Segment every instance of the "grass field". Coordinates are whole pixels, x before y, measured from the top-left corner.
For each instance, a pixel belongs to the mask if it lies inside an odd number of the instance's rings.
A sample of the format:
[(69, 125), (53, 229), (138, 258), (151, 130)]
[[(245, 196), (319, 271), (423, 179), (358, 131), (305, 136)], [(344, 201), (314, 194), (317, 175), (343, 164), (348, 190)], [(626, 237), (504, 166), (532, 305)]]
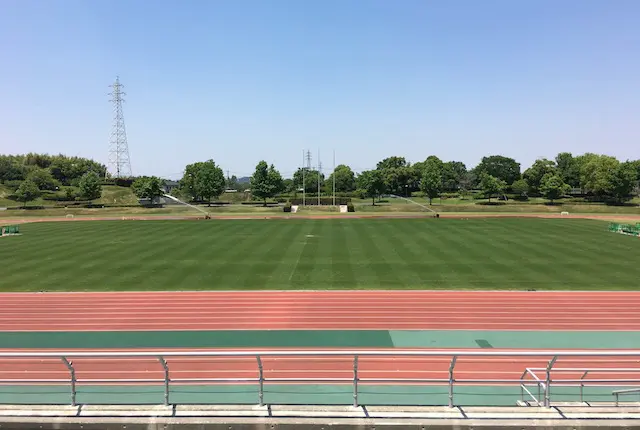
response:
[(640, 275), (640, 241), (636, 238), (609, 233), (604, 222), (584, 220), (521, 219), (307, 220), (277, 220), (139, 221), (48, 223), (25, 224), (21, 228), (22, 236), (0, 238), (0, 259), (2, 266), (0, 289), (4, 291), (286, 289), (453, 289), (636, 289)]

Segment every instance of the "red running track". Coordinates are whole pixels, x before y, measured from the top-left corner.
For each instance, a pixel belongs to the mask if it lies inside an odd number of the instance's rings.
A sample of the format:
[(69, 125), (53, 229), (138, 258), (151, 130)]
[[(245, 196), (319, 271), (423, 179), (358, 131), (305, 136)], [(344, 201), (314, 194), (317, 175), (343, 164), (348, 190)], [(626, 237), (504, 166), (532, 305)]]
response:
[(152, 292), (128, 293), (1, 293), (0, 331), (113, 331), (136, 330), (232, 330), (305, 329), (460, 330), (640, 330), (640, 292), (519, 292), (453, 291), (339, 291), (305, 292), (264, 291), (260, 292)]
[[(446, 383), (451, 357), (405, 357), (392, 355), (384, 357), (360, 357), (358, 363), (359, 377), (362, 383), (377, 383), (414, 384), (413, 379), (430, 379)], [(265, 380), (280, 383), (314, 383), (310, 379), (324, 380), (321, 383), (351, 383), (353, 379), (353, 358), (349, 357), (262, 357)], [(170, 377), (174, 384), (187, 383), (193, 384), (204, 383), (203, 378), (216, 379), (207, 383), (239, 383), (223, 379), (251, 379), (256, 384), (259, 373), (256, 359), (252, 357), (169, 357), (167, 361), (170, 371)], [(540, 379), (544, 379), (544, 368), (550, 357), (458, 357), (454, 375), (457, 383), (467, 385), (491, 385), (517, 383), (526, 367), (538, 368), (535, 372)], [(163, 369), (157, 359), (151, 358), (126, 359), (122, 358), (76, 358), (68, 356), (72, 361), (80, 384), (116, 384), (123, 380), (136, 380), (140, 383), (161, 382), (164, 377)], [(640, 351), (638, 356), (613, 359), (600, 357), (588, 358), (560, 358), (555, 365), (556, 370), (552, 372), (552, 379), (557, 382), (579, 379), (584, 374), (583, 368), (591, 369), (585, 381), (589, 384), (596, 380), (634, 380), (636, 386), (640, 380)], [(32, 382), (43, 379), (69, 381), (69, 372), (59, 359), (5, 359), (0, 359), (3, 383), (18, 383), (26, 379)], [(394, 381), (373, 381), (373, 379), (394, 379)], [(189, 382), (179, 381), (190, 378)]]

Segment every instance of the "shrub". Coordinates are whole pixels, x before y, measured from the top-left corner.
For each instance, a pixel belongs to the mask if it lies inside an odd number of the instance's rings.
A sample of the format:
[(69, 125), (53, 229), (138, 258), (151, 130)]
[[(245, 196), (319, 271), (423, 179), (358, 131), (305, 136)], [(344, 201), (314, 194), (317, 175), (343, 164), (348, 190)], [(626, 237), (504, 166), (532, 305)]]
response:
[(291, 202), (288, 202), (284, 205), (283, 210), (285, 212), (291, 212), (292, 210), (292, 206)]
[(23, 181), (19, 180), (7, 180), (9, 181), (5, 181), (4, 184), (11, 192), (15, 192), (19, 187)]
[[(259, 206), (261, 206), (265, 205), (265, 202), (261, 201), (244, 201), (239, 203), (242, 205)], [(270, 201), (266, 202), (267, 207), (268, 206), (277, 206), (278, 204), (277, 202), (273, 201)]]
[(352, 202), (348, 202), (347, 207), (347, 211), (350, 212), (355, 212), (355, 207), (353, 203)]
[(440, 194), (440, 198), (444, 199), (451, 198), (458, 198), (460, 197), (460, 193), (456, 192), (444, 192)]
[(135, 179), (133, 178), (116, 178), (112, 181), (116, 186), (125, 187), (131, 187), (131, 186)]

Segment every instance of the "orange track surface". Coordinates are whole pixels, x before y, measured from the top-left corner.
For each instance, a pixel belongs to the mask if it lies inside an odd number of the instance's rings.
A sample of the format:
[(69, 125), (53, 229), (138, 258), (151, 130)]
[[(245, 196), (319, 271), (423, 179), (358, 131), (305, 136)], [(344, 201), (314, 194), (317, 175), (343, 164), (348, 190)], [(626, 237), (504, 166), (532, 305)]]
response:
[(262, 292), (165, 292), (131, 293), (2, 293), (2, 311), (0, 315), (0, 331), (83, 331), (150, 330), (319, 329), (516, 330), (640, 330), (640, 292), (554, 292), (418, 291), (345, 291), (299, 292), (266, 291)]

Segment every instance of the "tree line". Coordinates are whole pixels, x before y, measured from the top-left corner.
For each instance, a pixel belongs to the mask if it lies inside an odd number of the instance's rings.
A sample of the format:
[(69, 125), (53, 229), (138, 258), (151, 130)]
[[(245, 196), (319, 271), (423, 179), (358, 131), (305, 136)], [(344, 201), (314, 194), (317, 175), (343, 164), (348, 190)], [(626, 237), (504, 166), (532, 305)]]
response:
[(25, 155), (0, 155), (0, 184), (6, 185), (13, 193), (14, 197), (25, 204), (37, 198), (45, 192), (54, 192), (65, 186), (66, 199), (73, 200), (77, 198), (88, 200), (100, 199), (102, 191), (101, 184), (107, 170), (105, 166), (90, 159), (79, 157), (70, 157), (63, 155), (54, 155), (30, 153)]
[[(416, 192), (421, 192), (431, 201), (444, 193), (469, 194), (473, 191), (478, 191), (488, 199), (510, 193), (520, 199), (526, 199), (530, 196), (542, 196), (552, 201), (561, 198), (572, 190), (600, 201), (623, 202), (632, 198), (637, 189), (640, 172), (640, 160), (622, 162), (611, 156), (589, 153), (577, 156), (564, 152), (559, 154), (552, 160), (544, 158), (536, 160), (531, 167), (522, 172), (520, 164), (515, 159), (499, 155), (484, 156), (479, 164), (470, 169), (461, 161), (444, 161), (435, 156), (429, 156), (424, 161), (411, 164), (404, 157), (392, 156), (379, 161), (375, 168), (356, 174), (348, 165), (338, 165), (328, 177), (317, 170), (309, 168), (299, 168), (290, 179), (283, 179), (275, 167), (262, 161), (258, 164), (249, 184), (253, 196), (265, 201), (283, 193), (294, 194), (302, 191), (315, 194), (320, 186), (321, 193), (332, 194), (335, 175), (335, 191), (372, 199), (375, 205), (375, 197), (387, 194), (410, 196)], [(188, 165), (179, 186), (184, 195), (194, 200), (210, 202), (218, 198), (230, 184), (229, 178), (225, 178), (223, 171), (213, 160)]]
[[(621, 203), (632, 198), (637, 189), (640, 172), (640, 160), (620, 161), (611, 156), (589, 153), (576, 156), (563, 151), (553, 159), (537, 159), (529, 169), (522, 171), (521, 166), (515, 159), (499, 155), (486, 156), (471, 170), (461, 161), (444, 161), (433, 155), (420, 162), (408, 163), (404, 157), (394, 156), (383, 159), (372, 169), (356, 173), (347, 165), (340, 165), (327, 177), (316, 169), (300, 167), (291, 178), (285, 179), (274, 166), (262, 160), (258, 163), (248, 185), (254, 198), (265, 201), (282, 194), (294, 194), (302, 192), (316, 194), (319, 185), (322, 193), (332, 194), (335, 179), (335, 192), (371, 198), (375, 205), (375, 197), (387, 194), (407, 197), (419, 191), (430, 200), (452, 192), (463, 196), (477, 190), (488, 199), (508, 193), (523, 199), (533, 196), (542, 196), (553, 201), (567, 194), (571, 189), (595, 199)], [(102, 180), (106, 175), (106, 166), (85, 158), (30, 153), (25, 155), (0, 155), (0, 182), (14, 188), (17, 199), (25, 202), (36, 198), (41, 192), (55, 190), (62, 186), (67, 187), (66, 192), (91, 201), (100, 197)], [(240, 187), (235, 177), (227, 178), (213, 159), (189, 164), (179, 182), (181, 195), (193, 201), (213, 202), (227, 189)], [(144, 176), (132, 181), (132, 188), (137, 197), (153, 199), (164, 194), (164, 179)]]

